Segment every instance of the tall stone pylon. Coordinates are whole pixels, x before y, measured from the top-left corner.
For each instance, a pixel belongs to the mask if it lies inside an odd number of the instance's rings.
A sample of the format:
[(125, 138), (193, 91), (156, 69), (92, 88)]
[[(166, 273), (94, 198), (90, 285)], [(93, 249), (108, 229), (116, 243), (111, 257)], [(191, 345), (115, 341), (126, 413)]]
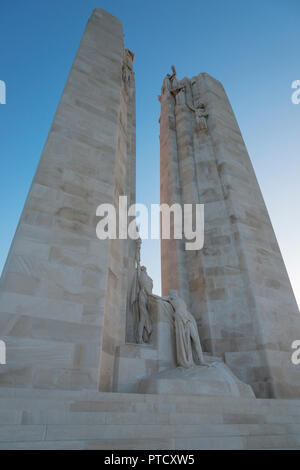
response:
[(284, 263), (260, 189), (237, 122), (222, 84), (204, 72), (191, 79), (178, 80), (175, 68), (172, 73), (165, 77), (160, 98), (161, 106), (160, 129), (161, 177), (161, 203), (173, 204), (204, 203), (205, 219), (205, 236), (203, 249), (198, 251), (185, 251), (183, 240), (162, 240), (161, 252), (162, 264), (162, 294), (167, 295), (169, 289), (178, 289), (196, 318), (202, 343), (206, 351), (222, 356), (235, 374), (242, 380), (252, 386), (257, 397), (300, 397), (300, 368), (291, 362), (292, 350), (291, 345), (294, 340), (300, 339), (300, 316)]
[(52, 389), (90, 389), (111, 390), (115, 347), (125, 341), (126, 319), (127, 272), (129, 244), (127, 240), (99, 240), (96, 236), (96, 208), (103, 203), (118, 205), (119, 194), (128, 196), (128, 204), (135, 203), (135, 88), (133, 66), (134, 54), (124, 48), (122, 24), (119, 20), (97, 7), (89, 20), (78, 49), (25, 204), (1, 279), (0, 315), (1, 335), (7, 346), (7, 365), (0, 368), (0, 386)]

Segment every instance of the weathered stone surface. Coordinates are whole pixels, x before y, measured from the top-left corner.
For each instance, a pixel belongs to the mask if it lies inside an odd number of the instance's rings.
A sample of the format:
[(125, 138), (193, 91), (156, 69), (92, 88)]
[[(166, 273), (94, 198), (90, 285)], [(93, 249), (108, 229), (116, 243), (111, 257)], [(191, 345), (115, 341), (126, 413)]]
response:
[[(182, 240), (162, 240), (161, 247), (162, 273), (162, 294), (166, 296), (170, 289), (176, 289), (185, 300), (189, 309), (195, 316), (204, 350), (218, 356), (225, 354), (226, 362), (239, 378), (252, 386), (258, 397), (300, 397), (300, 368), (291, 364), (291, 343), (300, 337), (300, 315), (262, 195), (238, 125), (222, 84), (204, 72), (195, 77), (179, 80), (172, 75), (165, 78), (160, 99), (161, 105), (160, 128), (161, 178), (161, 203), (174, 204), (201, 203), (205, 205), (205, 223), (204, 248), (198, 252), (185, 250)], [(175, 81), (177, 90), (184, 88), (179, 101), (173, 90)], [(202, 116), (197, 120), (196, 109), (201, 109)]]
[(96, 9), (90, 18), (78, 49), (34, 178), (1, 279), (0, 300), (1, 335), (7, 343), (7, 364), (0, 369), (0, 385), (5, 386), (74, 389), (111, 389), (112, 385), (115, 348), (125, 340), (127, 280), (126, 268), (129, 246), (127, 240), (98, 240), (96, 236), (96, 207), (103, 203), (116, 203), (120, 195), (128, 195), (128, 204), (135, 202), (135, 91), (132, 57), (124, 48), (122, 24), (119, 20), (101, 9)]
[(148, 395), (129, 393), (101, 393), (94, 391), (74, 391), (2, 388), (0, 404), (0, 449), (7, 449), (188, 449), (273, 449), (284, 448), (295, 449), (300, 448), (300, 400), (261, 399), (224, 396), (213, 397), (189, 395), (188, 401), (186, 395), (166, 394)]
[[(242, 137), (222, 85), (207, 74), (179, 81), (175, 72), (165, 80), (161, 100), (161, 202), (206, 203), (205, 245), (201, 253), (184, 252), (182, 241), (172, 240), (162, 245), (163, 291), (178, 290), (197, 321), (174, 296), (164, 300), (152, 294), (152, 286), (144, 298), (151, 323), (148, 344), (134, 344), (136, 320), (129, 306), (136, 258), (135, 243), (124, 240), (96, 240), (96, 207), (102, 203), (117, 204), (120, 195), (127, 195), (129, 204), (135, 202), (135, 94), (132, 52), (124, 49), (122, 26), (119, 20), (97, 8), (90, 19), (78, 50), (34, 178), (1, 280), (0, 301), (0, 330), (7, 343), (7, 364), (0, 367), (0, 449), (196, 449), (300, 448), (300, 400), (255, 399), (249, 382), (259, 397), (299, 397), (299, 376), (290, 362), (290, 340), (300, 337), (299, 315), (269, 218)], [(191, 356), (185, 368), (177, 368), (184, 350)], [(203, 366), (193, 366), (193, 344)], [(223, 356), (202, 355), (201, 344), (208, 351)], [(178, 347), (178, 333), (187, 340)], [(145, 294), (145, 283), (140, 283), (140, 290)], [(140, 323), (146, 316), (139, 312)], [(142, 343), (144, 333), (137, 338)]]
[(254, 398), (254, 394), (250, 386), (245, 384), (238, 380), (226, 365), (221, 362), (214, 362), (206, 357), (205, 359), (210, 366), (194, 366), (189, 368), (179, 367), (161, 372), (145, 378), (140, 381), (138, 389), (140, 393), (152, 393), (193, 395), (216, 396), (230, 396)]

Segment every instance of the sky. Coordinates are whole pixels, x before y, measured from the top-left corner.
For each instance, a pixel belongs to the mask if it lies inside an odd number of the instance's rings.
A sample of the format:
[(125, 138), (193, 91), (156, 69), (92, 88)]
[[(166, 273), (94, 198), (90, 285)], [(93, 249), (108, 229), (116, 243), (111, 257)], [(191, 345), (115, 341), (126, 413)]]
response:
[[(299, 0), (158, 0), (103, 0), (32, 0), (0, 1), (0, 80), (5, 81), (7, 89), (7, 103), (0, 106), (0, 180), (1, 214), (0, 237), (0, 272), (5, 261), (27, 194), (61, 94), (87, 21), (94, 7), (101, 7), (121, 19), (124, 26), (125, 45), (136, 54), (135, 62), (137, 121), (137, 202), (146, 204), (159, 203), (159, 123), (160, 106), (158, 99), (163, 78), (170, 70), (170, 65), (175, 64), (179, 78), (194, 76), (201, 72), (207, 72), (222, 82), (233, 107), (261, 188), (298, 302), (300, 303), (300, 219), (298, 204), (300, 197), (300, 175), (299, 140), (300, 106), (292, 103), (292, 82), (300, 78), (299, 60), (300, 8)], [(160, 294), (160, 241), (143, 241), (142, 260), (154, 281), (154, 291)]]

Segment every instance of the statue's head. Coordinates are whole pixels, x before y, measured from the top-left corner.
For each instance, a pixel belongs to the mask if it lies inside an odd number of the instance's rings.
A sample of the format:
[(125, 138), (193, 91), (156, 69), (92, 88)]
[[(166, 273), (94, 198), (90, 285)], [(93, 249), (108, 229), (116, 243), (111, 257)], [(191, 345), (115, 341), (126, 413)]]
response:
[(169, 290), (169, 298), (170, 300), (175, 299), (178, 297), (178, 293), (177, 290)]

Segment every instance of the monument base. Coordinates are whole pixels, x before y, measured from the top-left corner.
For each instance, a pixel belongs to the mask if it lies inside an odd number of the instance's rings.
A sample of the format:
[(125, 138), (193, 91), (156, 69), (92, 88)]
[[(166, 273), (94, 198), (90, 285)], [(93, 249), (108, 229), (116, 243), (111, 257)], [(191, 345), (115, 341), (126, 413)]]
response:
[(233, 396), (216, 396), (149, 394), (98, 392), (91, 390), (47, 390), (10, 388), (0, 387), (0, 450), (139, 450), (185, 450), (300, 449), (300, 400), (263, 399), (245, 398)]
[(228, 396), (235, 397), (256, 398), (250, 386), (240, 381), (223, 362), (212, 362), (207, 366), (196, 366), (189, 368), (179, 367), (166, 370), (140, 380), (138, 388), (139, 393), (156, 394), (169, 394), (211, 396)]

